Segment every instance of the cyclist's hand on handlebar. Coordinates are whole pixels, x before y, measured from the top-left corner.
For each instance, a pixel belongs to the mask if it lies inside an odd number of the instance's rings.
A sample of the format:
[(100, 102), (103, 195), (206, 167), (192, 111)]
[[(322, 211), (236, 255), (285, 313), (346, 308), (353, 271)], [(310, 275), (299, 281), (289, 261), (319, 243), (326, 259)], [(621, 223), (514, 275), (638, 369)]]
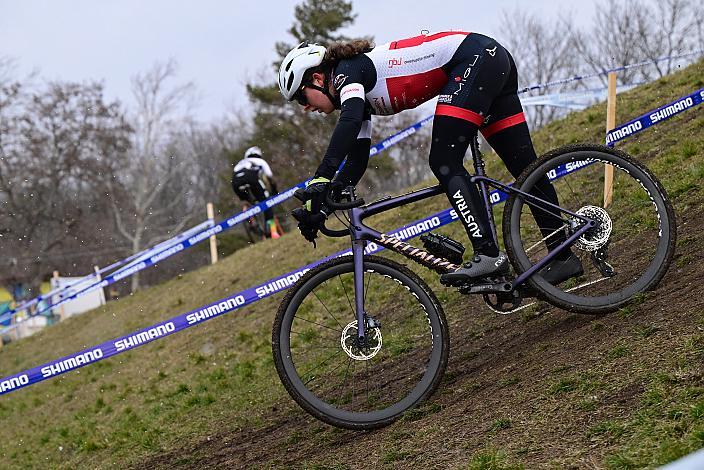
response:
[(300, 189), (294, 194), (298, 199), (305, 203), (304, 206), (293, 211), (292, 214), (298, 222), (298, 226), (301, 233), (307, 240), (315, 244), (315, 240), (320, 227), (323, 226), (328, 215), (334, 211), (325, 203), (329, 196), (332, 200), (338, 198), (343, 186), (339, 181), (332, 181), (323, 177), (317, 177), (308, 182), (305, 189)]
[(298, 228), (306, 240), (315, 244), (319, 228), (326, 221), (326, 214), (322, 211), (312, 215), (308, 210), (302, 207), (292, 211), (292, 215), (298, 222)]
[[(330, 179), (323, 177), (315, 177), (307, 183), (306, 188), (300, 192), (299, 197), (303, 197), (305, 201), (304, 208), (311, 214), (318, 214), (320, 211), (325, 209), (324, 204), (326, 197), (330, 191)], [(326, 214), (330, 212), (325, 210)]]

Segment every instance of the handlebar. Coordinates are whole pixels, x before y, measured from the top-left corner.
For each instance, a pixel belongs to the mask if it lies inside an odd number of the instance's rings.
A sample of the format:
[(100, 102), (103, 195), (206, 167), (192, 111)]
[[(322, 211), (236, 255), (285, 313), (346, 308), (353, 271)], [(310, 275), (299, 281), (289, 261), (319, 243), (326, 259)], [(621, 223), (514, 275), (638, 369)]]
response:
[(328, 207), (334, 210), (346, 210), (354, 208), (359, 207), (365, 204), (364, 198), (360, 198), (346, 202), (337, 202), (332, 199), (328, 193), (325, 203)]
[(345, 237), (350, 235), (350, 233), (349, 229), (338, 230), (328, 229), (325, 225), (324, 223), (319, 226), (319, 228), (320, 232), (329, 237)]
[[(325, 205), (333, 211), (338, 210), (346, 210), (362, 206), (366, 203), (363, 198), (358, 198), (345, 202), (339, 202), (332, 199), (330, 193), (327, 193), (325, 200)], [(320, 232), (329, 237), (345, 237), (350, 235), (349, 229), (335, 230), (327, 228), (323, 222), (319, 227)], [(298, 189), (294, 194), (296, 198), (305, 203), (310, 197), (302, 189)], [(353, 187), (349, 192), (350, 197), (354, 197)]]
[[(357, 198), (353, 200), (346, 202), (338, 202), (332, 199), (330, 193), (328, 193), (325, 199), (325, 203), (327, 207), (333, 210), (346, 210), (362, 206), (366, 203), (363, 198)], [(307, 202), (310, 198), (303, 189), (299, 189), (294, 192), (294, 196), (302, 202)]]

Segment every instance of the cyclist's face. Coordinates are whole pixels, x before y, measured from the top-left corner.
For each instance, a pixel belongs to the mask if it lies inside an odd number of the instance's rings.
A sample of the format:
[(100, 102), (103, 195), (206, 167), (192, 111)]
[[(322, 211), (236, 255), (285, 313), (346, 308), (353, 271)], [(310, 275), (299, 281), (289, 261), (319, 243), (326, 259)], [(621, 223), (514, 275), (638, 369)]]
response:
[[(298, 93), (302, 93), (303, 97), (304, 107), (305, 111), (315, 112), (316, 111), (320, 113), (329, 114), (334, 111), (334, 105), (324, 93), (316, 89), (308, 87), (303, 87), (305, 88)], [(320, 87), (324, 86), (324, 75), (316, 72), (313, 76), (313, 84)]]

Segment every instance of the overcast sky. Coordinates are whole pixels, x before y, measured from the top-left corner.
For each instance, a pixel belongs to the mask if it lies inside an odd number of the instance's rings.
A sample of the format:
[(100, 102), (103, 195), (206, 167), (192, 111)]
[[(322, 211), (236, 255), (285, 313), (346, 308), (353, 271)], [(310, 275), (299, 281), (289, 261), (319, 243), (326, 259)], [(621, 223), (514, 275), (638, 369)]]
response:
[[(273, 45), (277, 41), (294, 42), (286, 31), (292, 25), (294, 6), (299, 2), (291, 0), (197, 0), (0, 0), (0, 57), (12, 57), (16, 64), (15, 75), (20, 77), (36, 69), (42, 79), (73, 81), (99, 80), (105, 84), (107, 96), (131, 105), (130, 77), (149, 69), (155, 62), (173, 58), (179, 63), (179, 80), (195, 82), (201, 97), (196, 113), (201, 120), (211, 120), (233, 108), (248, 109), (244, 84), (271, 71), (270, 65), (276, 58)], [(595, 8), (595, 0), (532, 0), (526, 3), (515, 0), (476, 1), (472, 0), (352, 0), (357, 17), (354, 26), (344, 31), (350, 35), (373, 35), (378, 44), (419, 34), (423, 30), (436, 31), (454, 29), (482, 32), (501, 40), (502, 35), (500, 19), (502, 11), (511, 11), (519, 5), (543, 16), (553, 17), (570, 10), (580, 24), (589, 24)]]

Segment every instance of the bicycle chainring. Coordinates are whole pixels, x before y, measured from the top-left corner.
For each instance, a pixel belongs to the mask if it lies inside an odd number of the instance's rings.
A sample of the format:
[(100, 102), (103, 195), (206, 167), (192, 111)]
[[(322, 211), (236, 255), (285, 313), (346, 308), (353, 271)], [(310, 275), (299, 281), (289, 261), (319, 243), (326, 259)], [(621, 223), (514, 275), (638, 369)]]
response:
[(520, 306), (523, 300), (523, 296), (517, 289), (510, 292), (506, 292), (489, 294), (482, 294), (482, 297), (486, 305), (494, 312), (504, 315), (512, 313)]

